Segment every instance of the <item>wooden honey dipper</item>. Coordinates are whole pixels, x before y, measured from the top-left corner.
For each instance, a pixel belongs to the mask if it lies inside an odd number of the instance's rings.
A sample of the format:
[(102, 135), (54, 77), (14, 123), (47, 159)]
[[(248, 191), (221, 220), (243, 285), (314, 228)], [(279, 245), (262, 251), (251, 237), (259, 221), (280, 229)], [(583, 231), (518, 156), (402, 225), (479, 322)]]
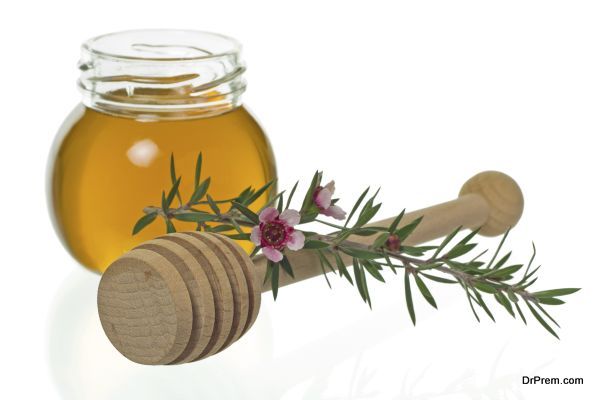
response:
[[(262, 285), (267, 263), (262, 255), (252, 260), (240, 246), (225, 236), (203, 232), (170, 233), (144, 243), (128, 252), (111, 264), (102, 277), (98, 291), (98, 311), (103, 328), (110, 341), (124, 356), (137, 363), (154, 365), (184, 363), (198, 360), (222, 351), (242, 336), (252, 326), (258, 314), (262, 292), (270, 291), (270, 284)], [(447, 235), (459, 226), (472, 229), (480, 228), (479, 233), (488, 236), (500, 235), (518, 222), (523, 210), (523, 195), (517, 183), (507, 175), (494, 171), (487, 171), (474, 176), (464, 184), (457, 199), (406, 214), (402, 226), (423, 215), (423, 220), (403, 244), (414, 245)], [(295, 278), (280, 274), (279, 287), (322, 274), (318, 256), (310, 249), (286, 253), (294, 269)], [(370, 245), (373, 238), (353, 235), (352, 241)], [(370, 226), (390, 226), (392, 218), (370, 224)], [(345, 264), (351, 262), (351, 256), (341, 256)]]

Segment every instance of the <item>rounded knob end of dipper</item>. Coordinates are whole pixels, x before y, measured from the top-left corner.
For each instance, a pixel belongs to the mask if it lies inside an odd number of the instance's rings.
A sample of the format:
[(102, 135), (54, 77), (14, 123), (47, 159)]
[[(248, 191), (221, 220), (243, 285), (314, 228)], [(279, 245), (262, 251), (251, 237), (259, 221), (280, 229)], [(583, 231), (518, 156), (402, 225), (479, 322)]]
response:
[(501, 235), (509, 229), (517, 224), (523, 212), (524, 206), (524, 199), (523, 194), (519, 186), (513, 178), (501, 172), (495, 171), (485, 171), (474, 176), (464, 183), (460, 191), (459, 196), (470, 194), (477, 194), (484, 198), (489, 207), (489, 213), (487, 221), (480, 229), (479, 233), (486, 236), (494, 236)]

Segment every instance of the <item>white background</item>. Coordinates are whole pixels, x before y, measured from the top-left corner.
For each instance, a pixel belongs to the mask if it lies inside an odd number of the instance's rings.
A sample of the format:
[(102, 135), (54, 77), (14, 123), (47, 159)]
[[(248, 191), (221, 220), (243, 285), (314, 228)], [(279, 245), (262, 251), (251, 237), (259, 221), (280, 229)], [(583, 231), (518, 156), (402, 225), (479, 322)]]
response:
[[(599, 169), (597, 136), (600, 128), (600, 9), (594, 1), (306, 1), (67, 1), (5, 2), (0, 5), (1, 137), (1, 273), (0, 277), (1, 398), (126, 399), (506, 399), (598, 399), (598, 283)], [(348, 209), (364, 185), (382, 186), (383, 216), (390, 216), (402, 208), (414, 209), (454, 197), (463, 181), (480, 170), (497, 169), (509, 173), (524, 187), (526, 211), (509, 242), (519, 259), (528, 259), (531, 239), (536, 242), (542, 267), (538, 288), (581, 286), (583, 290), (552, 311), (563, 327), (558, 342), (533, 321), (526, 328), (494, 306), (498, 323), (474, 321), (463, 295), (454, 288), (431, 286), (441, 308), (433, 311), (422, 299), (417, 300), (417, 328), (411, 325), (404, 306), (401, 280), (390, 277), (389, 285), (372, 284), (373, 312), (363, 305), (356, 291), (337, 278), (332, 292), (320, 278), (282, 290), (276, 306), (267, 294), (257, 324), (245, 338), (221, 355), (197, 364), (173, 367), (145, 367), (132, 364), (117, 354), (102, 334), (93, 305), (98, 277), (85, 271), (70, 258), (55, 236), (46, 212), (44, 184), (46, 158), (55, 130), (80, 97), (75, 87), (80, 42), (109, 31), (146, 27), (194, 28), (230, 34), (244, 43), (249, 87), (244, 99), (268, 131), (277, 156), (281, 188), (300, 178), (308, 179), (317, 167), (336, 180), (342, 205)], [(582, 386), (522, 386), (522, 375), (585, 378)]]

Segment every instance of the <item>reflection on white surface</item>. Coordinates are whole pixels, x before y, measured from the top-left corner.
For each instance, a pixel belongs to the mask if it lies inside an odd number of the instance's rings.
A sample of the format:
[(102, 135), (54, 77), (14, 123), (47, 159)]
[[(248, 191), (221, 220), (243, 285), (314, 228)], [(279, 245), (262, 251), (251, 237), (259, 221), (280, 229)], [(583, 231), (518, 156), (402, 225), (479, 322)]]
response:
[(269, 321), (268, 314), (262, 314), (250, 333), (244, 337), (239, 345), (233, 345), (227, 352), (202, 362), (176, 366), (145, 366), (136, 364), (121, 356), (112, 346), (102, 331), (96, 308), (96, 290), (100, 276), (82, 269), (76, 269), (62, 286), (54, 302), (49, 331), (49, 361), (53, 375), (63, 399), (213, 399), (241, 399), (244, 393), (262, 393), (270, 389), (259, 386), (261, 382), (252, 380), (249, 371), (264, 363), (268, 363), (272, 355)]
[[(394, 399), (396, 400), (409, 399), (414, 400), (437, 399), (488, 399), (492, 400), (501, 399), (524, 399), (521, 389), (521, 382), (522, 376), (516, 372), (504, 373), (499, 373), (499, 367), (503, 360), (507, 345), (505, 345), (492, 363), (484, 367), (483, 371), (479, 368), (471, 367), (464, 370), (458, 369), (447, 372), (449, 381), (442, 390), (429, 389), (423, 380), (431, 366), (424, 368), (411, 376), (405, 375), (401, 387), (401, 394)], [(539, 373), (552, 362), (547, 362), (530, 371), (535, 374)], [(486, 373), (489, 368), (488, 377), (481, 382), (477, 382), (477, 374)]]
[(150, 166), (158, 154), (159, 150), (158, 146), (151, 139), (145, 139), (134, 143), (127, 151), (127, 156), (130, 161), (135, 165), (141, 167), (146, 167)]
[[(418, 341), (414, 346), (403, 340), (414, 338), (410, 327), (398, 328), (397, 320), (388, 317), (397, 312), (397, 307), (370, 313), (366, 317), (347, 325), (343, 320), (340, 327), (294, 349), (275, 351), (277, 324), (270, 320), (270, 303), (264, 306), (255, 324), (246, 336), (221, 354), (199, 362), (176, 366), (144, 366), (133, 363), (123, 357), (112, 347), (101, 328), (96, 309), (96, 291), (99, 275), (79, 269), (74, 271), (56, 294), (49, 329), (49, 360), (52, 373), (61, 395), (65, 400), (104, 399), (262, 399), (424, 399), (520, 399), (520, 366), (512, 364), (512, 373), (499, 372), (508, 344), (488, 348), (489, 363), (473, 366), (441, 356), (439, 361), (411, 355), (425, 340)], [(398, 362), (396, 369), (389, 369), (389, 360)], [(458, 362), (467, 368), (447, 368)]]

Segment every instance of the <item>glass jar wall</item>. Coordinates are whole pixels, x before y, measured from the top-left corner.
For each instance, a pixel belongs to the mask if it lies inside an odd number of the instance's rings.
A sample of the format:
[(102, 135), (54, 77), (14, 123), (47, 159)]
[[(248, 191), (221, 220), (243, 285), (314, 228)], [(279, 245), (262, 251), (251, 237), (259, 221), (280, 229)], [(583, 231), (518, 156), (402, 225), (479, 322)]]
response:
[[(183, 176), (180, 188), (183, 198), (192, 194), (195, 164), (199, 151), (203, 154), (203, 177), (211, 176), (210, 195), (216, 199), (227, 199), (235, 196), (248, 186), (259, 187), (275, 178), (274, 158), (268, 141), (261, 127), (241, 103), (241, 95), (245, 88), (239, 44), (231, 38), (204, 32), (160, 30), (115, 33), (92, 39), (84, 44), (82, 50), (80, 87), (83, 95), (83, 102), (76, 107), (60, 129), (50, 160), (49, 171), (49, 202), (56, 228), (66, 247), (80, 263), (101, 273), (115, 258), (139, 243), (165, 233), (165, 225), (158, 220), (138, 234), (132, 236), (132, 228), (146, 206), (160, 205), (161, 193), (171, 187), (170, 156), (174, 155), (178, 175)], [(194, 230), (194, 223), (176, 222), (177, 230)], [(266, 202), (266, 193), (254, 206), (259, 207)]]

